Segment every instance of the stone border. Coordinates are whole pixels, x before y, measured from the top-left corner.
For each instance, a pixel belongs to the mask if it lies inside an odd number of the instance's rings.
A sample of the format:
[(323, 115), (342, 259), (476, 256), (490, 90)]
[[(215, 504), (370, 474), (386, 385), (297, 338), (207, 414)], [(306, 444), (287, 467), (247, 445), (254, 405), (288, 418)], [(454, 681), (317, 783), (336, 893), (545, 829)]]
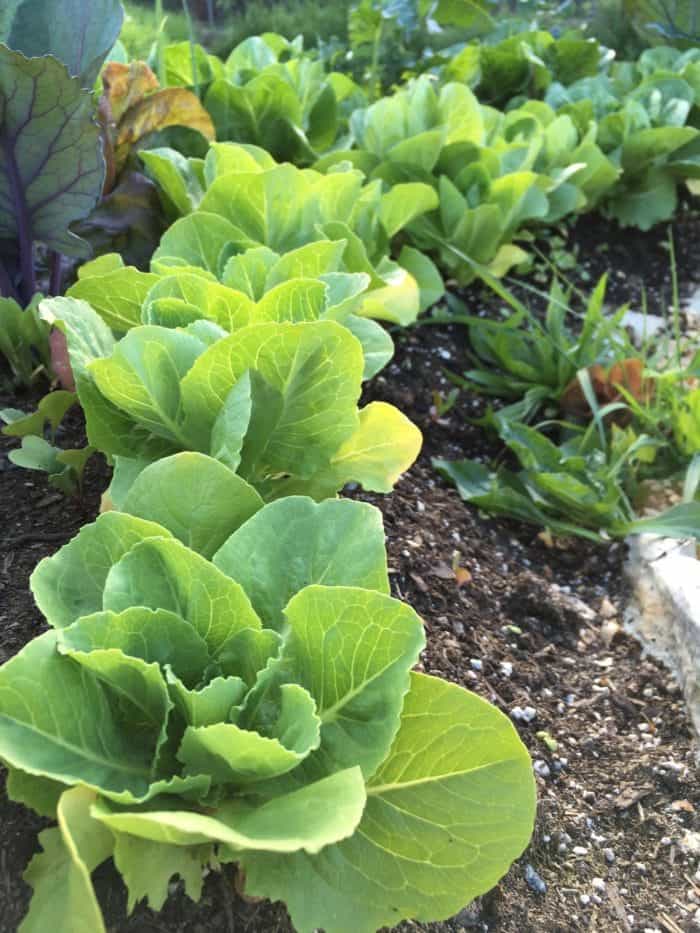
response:
[(640, 641), (645, 651), (661, 661), (672, 671), (682, 690), (699, 746), (697, 753), (700, 762), (700, 561), (696, 556), (696, 541), (681, 541), (650, 535), (641, 535), (628, 538), (629, 556), (625, 567), (633, 589), (632, 597), (624, 613), (624, 629)]

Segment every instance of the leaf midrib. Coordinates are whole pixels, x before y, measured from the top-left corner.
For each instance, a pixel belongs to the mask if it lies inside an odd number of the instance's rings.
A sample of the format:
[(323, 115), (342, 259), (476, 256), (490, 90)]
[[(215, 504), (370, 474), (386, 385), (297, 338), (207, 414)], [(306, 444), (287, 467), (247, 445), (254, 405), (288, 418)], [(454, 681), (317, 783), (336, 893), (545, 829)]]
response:
[(385, 793), (402, 790), (430, 783), (473, 774), (504, 764), (516, 763), (516, 759), (512, 757), (492, 761), (478, 766), (451, 772), (427, 776), (404, 782), (367, 786), (367, 796), (376, 796)]
[[(115, 770), (144, 777), (150, 780), (150, 769), (146, 767), (140, 768), (128, 766), (120, 764), (118, 768), (115, 762), (107, 758), (102, 758), (96, 754), (90, 754), (84, 749), (49, 733), (45, 732), (34, 726), (0, 713), (0, 725), (3, 721), (10, 723), (14, 728), (18, 727), (38, 736), (44, 740), (49, 739), (53, 745), (67, 750), (78, 757)], [(16, 767), (23, 767), (19, 763)]]

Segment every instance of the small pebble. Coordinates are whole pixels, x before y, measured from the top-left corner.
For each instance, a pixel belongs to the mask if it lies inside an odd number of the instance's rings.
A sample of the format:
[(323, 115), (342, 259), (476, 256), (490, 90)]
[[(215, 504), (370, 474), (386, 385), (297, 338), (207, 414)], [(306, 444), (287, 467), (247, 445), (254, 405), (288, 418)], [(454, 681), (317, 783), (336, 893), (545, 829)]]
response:
[(483, 662), (479, 659), (472, 658), (470, 661), (470, 665), (473, 670), (480, 671), (483, 669)]
[(618, 613), (615, 607), (607, 597), (604, 597), (601, 603), (599, 611), (600, 616), (604, 619), (610, 619), (615, 617)]
[(513, 664), (510, 662), (501, 662), (500, 667), (502, 674), (507, 677), (511, 676), (513, 672)]
[(587, 907), (590, 903), (591, 899), (589, 895), (587, 894), (581, 894), (579, 899), (582, 905)]
[(596, 877), (592, 879), (592, 885), (593, 889), (597, 891), (603, 893), (606, 889), (606, 883), (602, 878)]
[(544, 761), (540, 759), (534, 761), (533, 766), (534, 771), (536, 775), (542, 778), (546, 778), (551, 775), (551, 771), (549, 765)]
[(524, 877), (529, 887), (539, 894), (543, 894), (546, 893), (547, 885), (530, 863), (528, 863), (525, 868)]
[(588, 854), (588, 848), (581, 846), (575, 846), (572, 851), (575, 855), (580, 856), (584, 856)]
[(515, 721), (522, 721), (527, 723), (531, 722), (536, 718), (537, 714), (536, 710), (532, 706), (527, 706), (523, 708), (519, 706), (514, 706), (510, 714)]

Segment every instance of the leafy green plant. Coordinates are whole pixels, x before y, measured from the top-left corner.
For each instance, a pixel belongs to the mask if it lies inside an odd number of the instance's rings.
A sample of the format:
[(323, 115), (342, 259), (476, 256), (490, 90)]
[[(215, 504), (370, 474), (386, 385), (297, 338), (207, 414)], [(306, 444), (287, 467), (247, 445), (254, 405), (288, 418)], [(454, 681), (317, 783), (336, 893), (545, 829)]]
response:
[(451, 59), (444, 69), (446, 78), (467, 83), (484, 103), (503, 108), (514, 98), (540, 98), (553, 81), (568, 85), (583, 78), (596, 76), (607, 56), (595, 39), (585, 37), (580, 33), (569, 31), (558, 37), (546, 30), (522, 31), (497, 43), (488, 42), (488, 37), (480, 43), (467, 45)]
[(599, 150), (594, 129), (582, 134), (567, 115), (560, 116), (540, 101), (502, 114), (481, 105), (469, 88), (451, 81), (436, 91), (431, 80), (424, 76), (368, 108), (354, 112), (350, 122), (355, 148), (334, 152), (317, 163), (317, 168), (328, 170), (347, 159), (371, 177), (393, 187), (416, 183), (432, 185), (439, 201), (434, 210), (421, 212), (406, 225), (406, 234), (414, 246), (437, 253), (441, 266), (466, 283), (474, 276), (470, 260), (489, 265), (499, 276), (528, 255), (512, 242), (528, 223), (549, 223), (595, 205), (615, 183), (620, 170)]
[(620, 180), (602, 203), (603, 211), (623, 225), (633, 225), (645, 229), (672, 216), (676, 208), (678, 183), (693, 182), (700, 174), (700, 138), (696, 115), (700, 97), (700, 54), (696, 48), (684, 54), (668, 48), (657, 48), (643, 53), (636, 63), (621, 62), (612, 66), (610, 73), (580, 80), (566, 87), (553, 82), (546, 95), (545, 100), (560, 112), (566, 112), (579, 125), (594, 120), (598, 122), (597, 139), (602, 149), (620, 170)]
[(70, 225), (88, 214), (100, 195), (104, 174), (99, 132), (93, 120), (93, 105), (90, 90), (102, 63), (120, 31), (122, 12), (118, 0), (102, 0), (93, 4), (47, 0), (38, 11), (28, 0), (12, 4), (0, 37), (0, 142), (4, 155), (0, 167), (0, 241), (3, 245), (0, 263), (0, 294), (27, 305), (39, 288), (37, 282), (37, 242), (49, 251), (49, 289), (56, 292), (61, 280), (61, 254), (83, 258), (89, 254), (86, 244), (70, 232)]
[[(0, 756), (9, 769), (8, 793), (42, 814), (58, 818), (58, 826), (41, 832), (42, 852), (34, 857), (25, 876), (35, 890), (26, 924), (69, 932), (78, 922), (95, 932), (105, 928), (89, 875), (111, 856), (128, 887), (130, 909), (144, 897), (155, 910), (166, 900), (171, 875), (180, 875), (191, 898), (199, 898), (203, 868), (236, 862), (250, 895), (283, 899), (298, 931), (371, 931), (406, 917), (443, 918), (492, 886), (524, 848), (532, 830), (535, 801), (529, 758), (508, 718), (462, 688), (410, 671), (424, 643), (422, 624), (411, 608), (390, 597), (381, 522), (374, 508), (345, 500), (323, 503), (294, 496), (264, 507), (223, 541), (209, 561), (172, 535), (180, 529), (124, 513), (106, 513), (52, 557), (41, 562), (32, 576), (32, 590), (51, 627), (0, 669)], [(161, 516), (183, 516), (183, 498), (176, 474), (193, 454), (178, 454), (168, 464), (171, 476), (153, 499)], [(193, 505), (184, 523), (200, 541), (219, 520), (216, 503)]]
[(389, 258), (390, 241), (418, 216), (436, 206), (438, 197), (429, 185), (418, 183), (398, 184), (385, 193), (379, 180), (367, 184), (362, 173), (345, 163), (327, 174), (277, 163), (259, 147), (225, 143), (212, 145), (199, 175), (203, 193), (193, 190), (192, 177), (200, 170), (195, 163), (186, 164), (162, 151), (148, 161), (149, 169), (172, 204), (191, 205), (188, 213), (168, 229), (153, 257), (152, 268), (156, 273), (189, 266), (202, 269), (221, 281), (226, 281), (228, 263), (237, 266), (239, 255), (262, 246), (280, 255), (323, 240), (344, 241), (345, 247), (337, 272), (368, 275), (370, 289), (356, 314), (405, 325), (443, 294), (442, 280), (430, 260), (413, 249), (402, 250), (397, 263)]
[(300, 39), (290, 42), (280, 36), (267, 33), (262, 36), (250, 37), (233, 49), (223, 66), (223, 74), (214, 80), (203, 100), (213, 119), (219, 141), (227, 140), (257, 145), (265, 149), (276, 159), (308, 165), (334, 144), (346, 125), (345, 112), (361, 103), (365, 94), (346, 76), (339, 73), (327, 73), (324, 63), (304, 55)]
[(99, 204), (73, 228), (91, 247), (95, 255), (117, 249), (129, 262), (146, 268), (165, 226), (167, 217), (161, 206), (157, 190), (144, 174), (137, 153), (163, 141), (164, 134), (172, 130), (185, 133), (204, 145), (216, 135), (210, 118), (193, 92), (183, 87), (160, 88), (156, 76), (144, 62), (119, 62), (110, 57), (101, 74), (102, 93), (97, 108), (106, 167), (106, 173)]
[(582, 536), (594, 540), (646, 532), (680, 538), (700, 538), (700, 502), (681, 503), (652, 518), (637, 518), (625, 489), (635, 482), (635, 468), (639, 462), (654, 458), (656, 443), (649, 435), (611, 435), (600, 440), (596, 421), (586, 429), (577, 429), (569, 440), (557, 447), (542, 431), (518, 422), (496, 418), (498, 434), (518, 460), (521, 468), (517, 473), (504, 468), (490, 469), (483, 464), (473, 460), (449, 461), (434, 458), (433, 465), (455, 484), (461, 497), (488, 512), (507, 515), (549, 529), (558, 534)]
[(624, 0), (624, 8), (626, 15), (630, 16), (635, 26), (645, 38), (650, 40), (655, 44), (659, 42), (673, 44), (681, 48), (696, 47), (700, 41), (700, 12), (694, 0), (669, 0), (665, 3), (660, 0)]
[[(471, 351), (476, 366), (459, 377), (451, 376), (456, 385), (505, 399), (516, 399), (518, 416), (525, 421), (549, 402), (559, 403), (578, 373), (596, 364), (609, 367), (616, 362), (633, 357), (637, 353), (622, 323), (628, 306), (623, 306), (613, 314), (606, 313), (605, 300), (607, 277), (603, 276), (590, 296), (582, 313), (574, 314), (571, 305), (571, 293), (564, 290), (557, 279), (552, 282), (544, 318), (540, 319), (529, 307), (484, 269), (478, 272), (484, 280), (504, 301), (512, 312), (502, 321), (459, 313), (451, 313), (435, 316), (432, 320), (466, 324), (468, 329)], [(506, 417), (509, 409), (499, 414)]]
[(241, 327), (230, 337), (214, 322), (200, 319), (180, 328), (147, 325), (134, 327), (120, 341), (85, 301), (56, 298), (42, 303), (43, 313), (65, 333), (90, 444), (117, 459), (111, 499), (118, 506), (135, 477), (150, 462), (183, 449), (211, 453), (240, 477), (240, 484), (249, 494), (251, 485), (265, 500), (302, 492), (318, 499), (333, 495), (349, 481), (360, 482), (368, 490), (389, 491), (402, 472), (410, 466), (420, 450), (420, 431), (393, 406), (377, 401), (357, 411), (364, 364), (361, 343), (346, 328), (331, 320), (296, 323), (251, 323)]
[(378, 324), (357, 314), (366, 299), (370, 278), (364, 273), (338, 272), (345, 246), (343, 241), (320, 240), (281, 256), (264, 247), (250, 250), (227, 261), (222, 283), (213, 281), (198, 267), (161, 266), (165, 274), (147, 273), (125, 266), (118, 255), (106, 255), (81, 267), (78, 280), (67, 292), (68, 297), (87, 301), (114, 333), (120, 336), (139, 324), (155, 324), (168, 327), (182, 327), (207, 319), (229, 334), (248, 324), (257, 323), (333, 320), (346, 326), (361, 343), (365, 360), (363, 379), (371, 378), (386, 365), (393, 355), (393, 343), (388, 333)]
[[(82, 448), (66, 449), (56, 446), (56, 435), (58, 427), (68, 411), (78, 401), (75, 393), (62, 390), (57, 390), (46, 395), (39, 403), (36, 411), (28, 414), (20, 410), (9, 408), (0, 410), (0, 419), (6, 423), (2, 431), (4, 435), (22, 438), (21, 448), (9, 451), (9, 460), (21, 467), (48, 473), (51, 485), (68, 495), (82, 494), (83, 474), (88, 461), (95, 449), (89, 446)], [(47, 427), (49, 436), (46, 440)]]
[(49, 328), (40, 318), (38, 312), (38, 300), (33, 301), (25, 310), (12, 298), (0, 298), (0, 353), (6, 360), (10, 370), (11, 381), (18, 385), (30, 386), (40, 372), (50, 372), (51, 360), (49, 344)]

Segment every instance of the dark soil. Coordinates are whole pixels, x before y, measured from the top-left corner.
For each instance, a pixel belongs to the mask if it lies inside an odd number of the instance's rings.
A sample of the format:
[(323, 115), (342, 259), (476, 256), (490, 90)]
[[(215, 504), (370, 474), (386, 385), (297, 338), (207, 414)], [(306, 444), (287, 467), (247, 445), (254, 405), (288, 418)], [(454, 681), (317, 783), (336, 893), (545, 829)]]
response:
[[(443, 368), (464, 369), (464, 329), (429, 326), (397, 336), (396, 360), (371, 384), (371, 396), (395, 403), (425, 431), (422, 457), (389, 497), (351, 494), (377, 504), (385, 515), (393, 594), (411, 603), (425, 620), (428, 642), (422, 669), (474, 689), (510, 714), (531, 706), (535, 718), (516, 724), (537, 765), (539, 800), (537, 827), (531, 847), (496, 889), (446, 924), (407, 924), (401, 929), (452, 933), (471, 929), (504, 933), (572, 933), (591, 930), (676, 932), (700, 929), (693, 919), (700, 902), (698, 859), (684, 850), (686, 832), (699, 830), (700, 790), (687, 719), (677, 686), (663, 667), (641, 657), (639, 646), (618, 628), (625, 599), (624, 546), (543, 540), (535, 527), (484, 517), (467, 505), (431, 470), (430, 456), (490, 455), (496, 450), (491, 439), (465, 420), (480, 412), (483, 402), (464, 393), (444, 419), (435, 415), (433, 393), (448, 390)], [(0, 661), (7, 659), (43, 629), (28, 589), (28, 575), (41, 557), (53, 552), (95, 514), (109, 471), (97, 458), (88, 469), (84, 501), (69, 501), (51, 488), (43, 475), (13, 468), (5, 454), (17, 442), (0, 438), (0, 516), (4, 539), (0, 555)], [(231, 875), (209, 875), (201, 902), (195, 906), (177, 887), (161, 913), (142, 906), (127, 920), (124, 889), (111, 866), (102, 867), (95, 879), (110, 933), (271, 933), (292, 931), (280, 905), (247, 904), (235, 894)], [(594, 248), (615, 233), (604, 221), (585, 217), (575, 231), (584, 269), (595, 278), (612, 259), (625, 278), (612, 300), (627, 301), (637, 277), (653, 287), (660, 299), (671, 291), (664, 277), (668, 255), (660, 243), (666, 231), (619, 236), (599, 255)], [(0, 795), (0, 933), (16, 933), (31, 892), (20, 879), (44, 822)], [(689, 288), (700, 269), (700, 241), (696, 217), (679, 221), (676, 240), (680, 280)], [(83, 427), (78, 414), (71, 416), (62, 443), (79, 444)], [(0, 405), (31, 407), (32, 399), (0, 398)], [(478, 288), (463, 295), (476, 305), (485, 300)]]

